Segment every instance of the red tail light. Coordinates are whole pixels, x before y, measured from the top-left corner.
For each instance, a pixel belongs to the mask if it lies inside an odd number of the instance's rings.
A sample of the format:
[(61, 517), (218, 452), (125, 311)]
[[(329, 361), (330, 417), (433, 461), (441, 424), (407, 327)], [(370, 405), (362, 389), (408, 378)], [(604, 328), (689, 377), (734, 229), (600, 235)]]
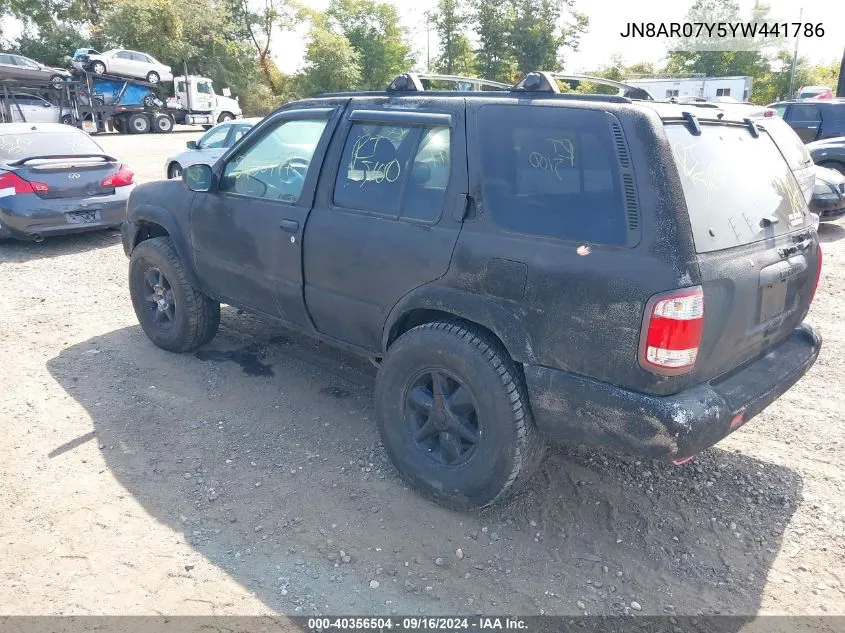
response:
[(765, 118), (769, 118), (775, 116), (776, 112), (775, 110), (771, 109), (766, 109), (763, 115)]
[(111, 188), (130, 185), (134, 183), (134, 173), (124, 165), (121, 165), (119, 171), (109, 176), (102, 180), (101, 185), (106, 188)]
[(701, 287), (694, 287), (659, 295), (651, 299), (647, 305), (640, 350), (640, 364), (654, 373), (669, 375), (683, 374), (691, 371), (697, 359), (703, 330), (704, 316), (704, 296)]
[(0, 175), (0, 191), (5, 190), (13, 189), (14, 194), (40, 193), (49, 191), (49, 185), (43, 182), (29, 181), (22, 178), (15, 173), (8, 172)]
[(822, 269), (822, 250), (820, 244), (818, 246), (818, 255), (817, 274), (813, 289), (811, 296), (811, 304), (815, 296), (820, 280), (821, 273)]

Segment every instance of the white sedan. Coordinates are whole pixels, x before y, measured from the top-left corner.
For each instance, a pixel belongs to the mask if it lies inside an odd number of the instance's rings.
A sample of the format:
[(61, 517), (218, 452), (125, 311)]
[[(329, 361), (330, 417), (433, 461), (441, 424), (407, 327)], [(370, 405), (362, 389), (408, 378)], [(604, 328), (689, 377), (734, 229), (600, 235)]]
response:
[(256, 124), (263, 119), (260, 118), (247, 118), (226, 121), (211, 128), (197, 141), (187, 141), (187, 150), (169, 157), (165, 164), (165, 172), (168, 179), (180, 178), (184, 168), (194, 164), (204, 164), (213, 165), (221, 156)]
[(173, 81), (172, 68), (160, 62), (146, 53), (122, 49), (113, 49), (100, 54), (92, 49), (79, 49), (72, 60), (72, 65), (81, 70), (89, 70), (95, 74), (110, 74), (145, 80), (151, 84), (157, 84), (162, 81)]

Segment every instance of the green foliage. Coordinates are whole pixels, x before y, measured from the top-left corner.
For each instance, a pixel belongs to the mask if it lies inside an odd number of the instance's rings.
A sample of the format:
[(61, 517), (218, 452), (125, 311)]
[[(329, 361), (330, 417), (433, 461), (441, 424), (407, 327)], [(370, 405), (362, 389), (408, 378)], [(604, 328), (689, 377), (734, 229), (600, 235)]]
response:
[[(505, 0), (501, 2), (491, 2), (487, 0), (474, 0), (474, 25), (479, 44), (476, 56), (476, 63), (480, 74), (487, 78), (510, 82), (514, 81), (522, 74), (535, 70), (558, 70), (563, 64), (562, 50), (577, 50), (580, 37), (588, 28), (587, 17), (573, 9), (574, 0)], [(564, 22), (564, 16), (569, 16), (569, 21)]]
[(475, 72), (475, 54), (470, 41), (465, 32), (469, 17), (461, 10), (458, 0), (439, 0), (436, 10), (431, 14), (431, 20), (437, 33), (439, 41), (439, 54), (435, 62), (435, 70), (440, 73), (467, 76), (472, 76)]
[(310, 31), (304, 66), (298, 77), (298, 91), (303, 96), (312, 96), (320, 93), (352, 90), (361, 83), (360, 57), (359, 53), (344, 35), (330, 31), (320, 24), (313, 24)]
[(376, 0), (332, 0), (326, 12), (329, 28), (338, 34), (342, 34), (348, 43), (357, 54), (359, 69), (358, 88), (382, 90), (398, 75), (409, 70), (413, 63), (410, 46), (405, 42), (405, 34), (400, 25), (397, 9), (393, 4)]
[(50, 66), (63, 67), (67, 65), (70, 55), (78, 46), (81, 39), (78, 28), (67, 24), (57, 23), (43, 28), (36, 34), (32, 27), (27, 28), (14, 45), (15, 52)]

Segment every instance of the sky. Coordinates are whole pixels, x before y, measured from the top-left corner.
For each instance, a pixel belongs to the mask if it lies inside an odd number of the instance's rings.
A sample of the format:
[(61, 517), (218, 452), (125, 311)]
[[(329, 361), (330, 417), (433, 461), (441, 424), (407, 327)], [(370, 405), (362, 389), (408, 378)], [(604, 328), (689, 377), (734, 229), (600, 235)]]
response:
[[(578, 73), (596, 69), (610, 61), (611, 55), (620, 53), (625, 63), (644, 61), (659, 63), (665, 55), (665, 42), (657, 39), (625, 39), (619, 34), (627, 30), (627, 22), (653, 22), (657, 24), (681, 21), (694, 0), (576, 0), (575, 8), (590, 17), (590, 28), (582, 38), (579, 52), (566, 54), (565, 69), (552, 69)], [(799, 38), (799, 55), (813, 62), (828, 62), (841, 59), (845, 45), (845, 2), (838, 0), (768, 0), (773, 16), (780, 21), (798, 22), (799, 10), (803, 7), (802, 22), (822, 23), (826, 34), (818, 38)], [(425, 70), (427, 41), (425, 13), (436, 5), (436, 0), (390, 0), (396, 5), (417, 56), (421, 71)], [(284, 72), (294, 72), (301, 63), (305, 45), (306, 30), (300, 29), (294, 33), (279, 34), (278, 43), (274, 45), (276, 61)], [(328, 5), (328, 0), (304, 0), (304, 4), (322, 10)], [(754, 0), (739, 0), (742, 14), (748, 15)], [(436, 56), (437, 42), (436, 33), (430, 33), (431, 57)], [(794, 40), (789, 39), (789, 47), (794, 46)]]

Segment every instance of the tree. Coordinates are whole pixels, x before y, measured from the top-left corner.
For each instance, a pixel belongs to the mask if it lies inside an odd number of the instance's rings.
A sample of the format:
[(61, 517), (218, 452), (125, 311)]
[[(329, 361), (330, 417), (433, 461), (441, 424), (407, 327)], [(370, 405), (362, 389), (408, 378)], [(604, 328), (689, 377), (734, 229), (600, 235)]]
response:
[(289, 31), (302, 21), (305, 14), (302, 8), (292, 0), (260, 0), (264, 2), (255, 7), (249, 0), (231, 0), (234, 14), (240, 36), (249, 40), (254, 46), (258, 59), (258, 63), (265, 81), (278, 93), (281, 89), (279, 82), (278, 69), (272, 61), (272, 37), (275, 30)]
[[(360, 69), (358, 87), (362, 89), (384, 89), (396, 76), (405, 72), (412, 66), (411, 48), (404, 40), (405, 33), (400, 25), (397, 9), (393, 4), (376, 0), (332, 0), (326, 12), (329, 28), (343, 35), (347, 41), (358, 55)], [(324, 34), (317, 39), (324, 39)]]
[[(510, 19), (512, 23), (509, 30), (512, 52), (518, 68), (523, 74), (536, 70), (558, 70), (563, 64), (561, 49), (566, 48), (577, 50), (580, 35), (586, 30), (588, 23), (586, 16), (573, 11), (574, 0), (511, 0)], [(574, 21), (562, 27), (560, 24), (565, 10), (573, 16)]]
[(473, 0), (475, 31), (479, 44), (476, 54), (476, 64), (478, 72), (484, 78), (502, 81), (513, 81), (516, 75), (516, 64), (512, 54), (509, 30), (511, 22), (509, 10), (509, 6), (503, 2), (492, 2), (488, 0)]
[(431, 17), (439, 39), (439, 54), (435, 65), (438, 72), (449, 74), (458, 74), (467, 75), (474, 68), (474, 54), (470, 43), (465, 33), (467, 17), (461, 10), (457, 0), (439, 0), (435, 11)]
[(435, 70), (441, 73), (472, 77), (476, 75), (477, 71), (476, 66), (476, 56), (472, 44), (466, 34), (460, 33), (454, 36), (450, 45), (451, 51), (451, 58), (447, 60), (442, 54), (435, 61)]
[(300, 93), (304, 96), (312, 96), (317, 93), (348, 91), (354, 89), (361, 81), (360, 59), (359, 54), (344, 35), (328, 30), (324, 25), (317, 23), (311, 26), (302, 72), (298, 76)]

